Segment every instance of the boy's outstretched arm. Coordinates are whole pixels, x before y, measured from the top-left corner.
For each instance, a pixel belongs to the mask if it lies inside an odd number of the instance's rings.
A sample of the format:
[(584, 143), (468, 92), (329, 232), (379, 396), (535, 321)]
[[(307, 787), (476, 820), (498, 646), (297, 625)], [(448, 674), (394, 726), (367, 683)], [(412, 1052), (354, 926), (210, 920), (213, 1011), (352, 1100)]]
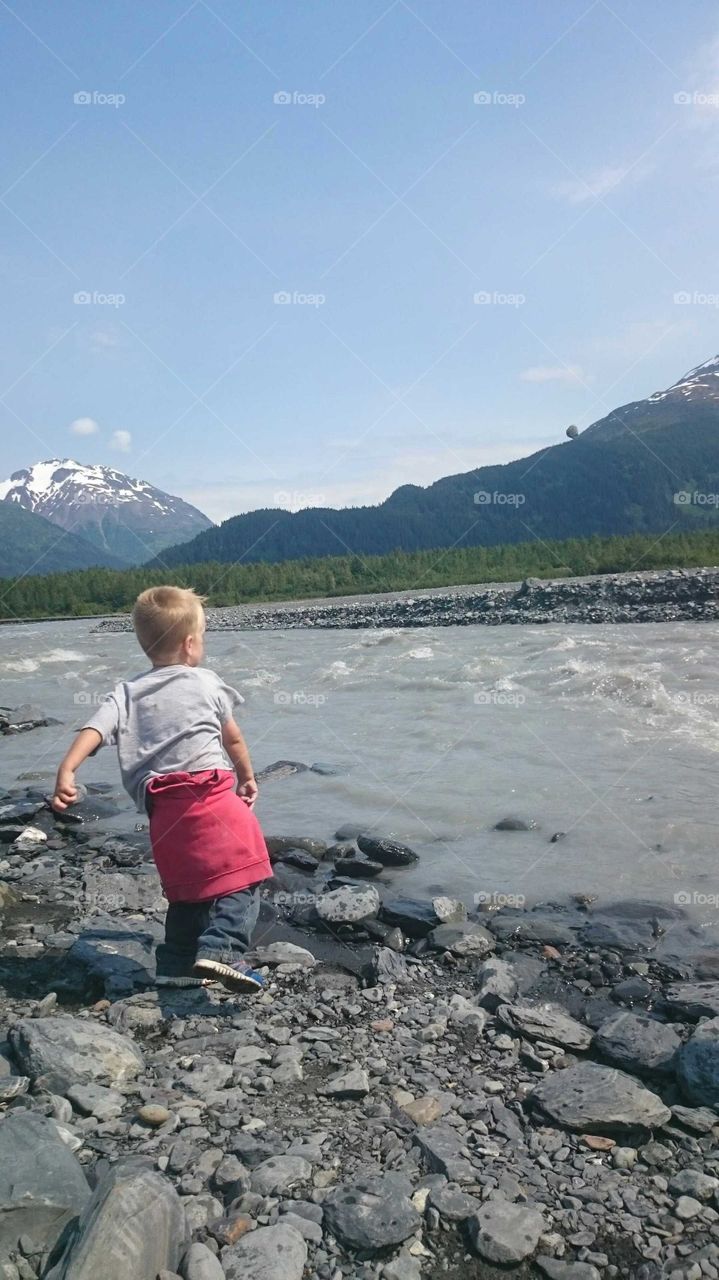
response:
[(75, 783), (75, 771), (102, 743), (102, 735), (96, 729), (86, 728), (80, 731), (60, 764), (57, 775), (54, 793), (51, 802), (52, 808), (62, 812), (77, 800), (77, 789)]
[(238, 785), (237, 792), (247, 803), (250, 808), (254, 806), (258, 793), (258, 789), (248, 749), (241, 731), (233, 718), (228, 720), (222, 725), (222, 743), (236, 771), (238, 779)]

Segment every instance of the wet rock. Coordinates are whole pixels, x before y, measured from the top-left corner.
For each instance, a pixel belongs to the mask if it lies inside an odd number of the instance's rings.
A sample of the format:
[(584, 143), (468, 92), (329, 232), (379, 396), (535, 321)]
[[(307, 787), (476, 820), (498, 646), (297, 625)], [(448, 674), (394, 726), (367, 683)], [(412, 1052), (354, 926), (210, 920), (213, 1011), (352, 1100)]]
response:
[(221, 1259), (226, 1280), (301, 1280), (307, 1259), (307, 1246), (303, 1237), (294, 1227), (280, 1223), (274, 1226), (262, 1227), (244, 1236), (237, 1244), (223, 1250)]
[(582, 1132), (612, 1135), (633, 1128), (653, 1130), (667, 1124), (672, 1114), (658, 1096), (621, 1071), (590, 1062), (582, 1062), (576, 1066), (552, 1074), (538, 1084), (526, 1100), (531, 1110), (536, 1110), (561, 1127)]
[(509, 816), (502, 819), (495, 824), (494, 829), (498, 831), (529, 831), (536, 827), (537, 823), (513, 816)]
[(144, 1067), (144, 1059), (138, 1047), (130, 1040), (102, 1023), (61, 1015), (54, 1017), (20, 1020), (10, 1029), (10, 1039), (15, 1057), (24, 1073), (34, 1079), (41, 1078), (53, 1092), (64, 1094), (74, 1085), (96, 1083), (117, 1086), (135, 1078)]
[(379, 894), (373, 886), (354, 886), (346, 885), (319, 896), (315, 903), (315, 910), (318, 917), (326, 925), (359, 923), (365, 918), (376, 915), (380, 904)]
[(592, 1039), (592, 1031), (565, 1013), (563, 1009), (549, 1003), (537, 1004), (526, 1002), (516, 1002), (511, 1005), (500, 1005), (497, 1011), (497, 1017), (504, 1025), (533, 1039), (538, 1039), (567, 1048), (585, 1052), (590, 1046)]
[(653, 991), (651, 984), (644, 978), (638, 975), (634, 975), (615, 985), (612, 989), (612, 999), (620, 1004), (631, 1005), (642, 1002), (650, 997)]
[(383, 900), (379, 913), (379, 919), (391, 926), (397, 926), (410, 938), (419, 938), (427, 936), (431, 930), (438, 926), (441, 922), (432, 901), (407, 897), (394, 897)]
[(717, 1109), (719, 1105), (719, 1017), (714, 1017), (700, 1023), (689, 1040), (680, 1049), (677, 1061), (677, 1075), (683, 1093), (687, 1100), (697, 1106), (705, 1106)]
[(519, 1264), (536, 1250), (540, 1237), (546, 1228), (542, 1214), (536, 1209), (498, 1197), (484, 1204), (481, 1209), (467, 1221), (468, 1234), (473, 1250), (489, 1262), (504, 1266)]
[(689, 1021), (697, 1021), (701, 1018), (715, 1018), (719, 1016), (719, 981), (708, 981), (704, 982), (683, 982), (670, 985), (664, 992), (664, 1003), (668, 1010)]
[(82, 1210), (90, 1195), (90, 1190), (80, 1165), (61, 1138), (55, 1123), (29, 1111), (12, 1111), (0, 1121), (0, 1260), (16, 1248), (21, 1237), (29, 1237), (43, 1250), (52, 1248), (65, 1228)]
[(581, 940), (586, 946), (594, 950), (617, 950), (621, 952), (643, 953), (656, 947), (656, 938), (650, 924), (639, 920), (624, 921), (594, 920), (582, 927), (580, 934)]
[(418, 855), (408, 846), (388, 838), (377, 838), (367, 835), (359, 834), (356, 839), (360, 851), (373, 861), (381, 862), (385, 866), (397, 867), (410, 865), (418, 861)]
[(263, 782), (283, 779), (309, 770), (309, 766), (301, 762), (282, 760), (278, 760), (260, 770), (256, 775), (257, 780)]
[(673, 1028), (647, 1016), (628, 1012), (620, 1012), (602, 1023), (594, 1038), (593, 1046), (600, 1054), (614, 1065), (628, 1071), (643, 1075), (661, 1074), (670, 1076), (674, 1071), (677, 1052), (681, 1045), (681, 1040)]
[(497, 942), (491, 933), (480, 925), (472, 922), (440, 924), (428, 934), (427, 940), (430, 946), (440, 951), (449, 951), (458, 956), (463, 957), (475, 956), (484, 957), (493, 951)]
[(364, 856), (359, 854), (355, 855), (338, 857), (335, 862), (336, 872), (341, 875), (357, 879), (373, 879), (384, 871), (384, 865), (377, 861), (371, 860)]
[(124, 1280), (131, 1276), (135, 1280), (155, 1280), (159, 1271), (168, 1270), (176, 1273), (188, 1242), (188, 1233), (182, 1203), (170, 1181), (144, 1161), (128, 1160), (116, 1165), (101, 1179), (65, 1246), (61, 1258), (48, 1274), (47, 1280)]
[(389, 1246), (400, 1244), (416, 1231), (421, 1224), (420, 1216), (410, 1199), (412, 1188), (408, 1179), (397, 1173), (388, 1173), (344, 1183), (330, 1192), (324, 1204), (326, 1226), (343, 1244), (366, 1255), (371, 1255)]
[(81, 964), (89, 973), (102, 981), (106, 994), (112, 998), (131, 993), (139, 987), (145, 987), (154, 983), (155, 969), (154, 949), (165, 933), (159, 922), (147, 919), (131, 924), (107, 914), (90, 918), (83, 923), (83, 932), (68, 954), (68, 962)]
[(293, 849), (275, 856), (276, 860), (297, 870), (310, 874), (316, 872), (319, 866), (319, 861), (316, 857), (302, 849)]
[(298, 849), (310, 854), (319, 860), (323, 858), (327, 850), (327, 845), (325, 841), (310, 837), (280, 836), (268, 836), (265, 841), (271, 857), (287, 853)]

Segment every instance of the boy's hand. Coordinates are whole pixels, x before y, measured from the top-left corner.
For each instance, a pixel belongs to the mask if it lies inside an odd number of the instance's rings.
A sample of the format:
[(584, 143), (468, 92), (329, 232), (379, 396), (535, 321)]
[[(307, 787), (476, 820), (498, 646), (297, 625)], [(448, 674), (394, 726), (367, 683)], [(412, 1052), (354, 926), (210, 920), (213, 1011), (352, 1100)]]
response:
[(58, 772), (53, 796), (51, 800), (51, 805), (54, 810), (62, 812), (77, 801), (78, 792), (75, 783), (75, 770), (61, 768)]
[(242, 782), (238, 783), (237, 794), (243, 799), (250, 809), (254, 807), (258, 794), (258, 786), (254, 777), (252, 777)]

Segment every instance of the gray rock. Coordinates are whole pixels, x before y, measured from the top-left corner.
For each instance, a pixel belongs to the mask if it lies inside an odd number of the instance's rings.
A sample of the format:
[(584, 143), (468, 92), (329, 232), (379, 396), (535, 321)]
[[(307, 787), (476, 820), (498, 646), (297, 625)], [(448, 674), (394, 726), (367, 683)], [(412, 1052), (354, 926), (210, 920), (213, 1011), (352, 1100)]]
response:
[(479, 1210), (482, 1204), (474, 1197), (462, 1191), (460, 1187), (450, 1182), (430, 1189), (428, 1200), (429, 1205), (437, 1211), (443, 1219), (453, 1222), (464, 1221)]
[(585, 1262), (567, 1261), (539, 1254), (534, 1260), (535, 1264), (543, 1274), (550, 1280), (601, 1280), (601, 1274), (595, 1266), (590, 1263)]
[(431, 1172), (444, 1174), (450, 1182), (464, 1183), (476, 1181), (476, 1171), (467, 1156), (463, 1154), (464, 1144), (455, 1130), (447, 1125), (437, 1125), (417, 1130), (414, 1136), (414, 1141), (421, 1151)]
[(95, 976), (103, 982), (106, 994), (111, 998), (122, 996), (153, 983), (155, 976), (155, 947), (163, 938), (163, 929), (159, 922), (149, 919), (133, 923), (132, 928), (123, 920), (106, 913), (84, 921), (82, 933), (69, 952), (69, 961), (83, 965), (91, 976)]
[(516, 997), (518, 989), (517, 979), (511, 967), (504, 960), (493, 956), (482, 964), (478, 972), (479, 1004), (493, 1013), (500, 1004), (511, 1003)]
[(536, 1209), (498, 1197), (485, 1203), (466, 1223), (471, 1245), (476, 1252), (487, 1261), (501, 1265), (515, 1265), (527, 1258), (536, 1250), (540, 1237), (546, 1228), (542, 1214)]
[(326, 925), (359, 923), (366, 918), (376, 915), (380, 904), (378, 891), (371, 885), (362, 886), (346, 885), (321, 895), (316, 899), (315, 910), (318, 917)]
[(525, 820), (511, 815), (500, 820), (495, 824), (494, 829), (500, 831), (529, 831), (536, 827), (536, 822)]
[(418, 861), (418, 855), (408, 846), (388, 838), (375, 838), (360, 833), (357, 837), (358, 848), (369, 858), (386, 866), (396, 867), (409, 865)]
[(669, 1122), (671, 1113), (658, 1096), (623, 1072), (591, 1062), (583, 1062), (573, 1067), (552, 1073), (538, 1084), (527, 1099), (527, 1104), (561, 1127), (588, 1133), (611, 1135), (630, 1128), (655, 1129)]
[(225, 1280), (225, 1273), (218, 1259), (205, 1244), (197, 1243), (192, 1243), (186, 1253), (180, 1267), (180, 1274), (184, 1280)]
[(370, 1093), (369, 1075), (365, 1069), (360, 1067), (354, 1067), (350, 1071), (342, 1072), (328, 1080), (322, 1089), (318, 1091), (325, 1095), (333, 1097), (360, 1098)]
[(121, 872), (99, 871), (91, 868), (85, 872), (83, 886), (87, 901), (94, 916), (97, 912), (140, 911), (155, 911), (166, 910), (167, 905), (155, 867), (144, 863), (140, 869)]
[(120, 1116), (127, 1103), (124, 1096), (115, 1090), (94, 1084), (75, 1084), (67, 1092), (67, 1097), (77, 1112), (84, 1116), (91, 1115), (102, 1121), (109, 1120)]
[(265, 1195), (283, 1194), (302, 1183), (309, 1181), (312, 1175), (312, 1165), (301, 1156), (279, 1155), (263, 1161), (253, 1170), (251, 1177), (251, 1189), (255, 1192)]
[(602, 1023), (594, 1038), (593, 1047), (605, 1058), (616, 1066), (640, 1074), (673, 1074), (677, 1054), (682, 1042), (672, 1026), (660, 1023), (646, 1015), (629, 1012), (619, 1012)]
[(222, 1254), (222, 1265), (227, 1280), (301, 1280), (307, 1259), (307, 1246), (303, 1237), (294, 1227), (280, 1223), (274, 1226), (260, 1228), (243, 1237), (238, 1244), (224, 1250)]
[(258, 947), (252, 952), (258, 965), (266, 965), (275, 966), (283, 964), (290, 964), (299, 965), (303, 968), (313, 968), (317, 962), (313, 954), (305, 948), (289, 942), (277, 942), (264, 946)]
[(458, 956), (478, 956), (483, 957), (495, 950), (496, 942), (495, 936), (482, 926), (472, 922), (440, 924), (429, 933), (427, 939), (430, 946), (441, 951), (449, 951)]
[(684, 982), (673, 984), (666, 988), (664, 995), (665, 1004), (670, 1011), (689, 1021), (697, 1021), (701, 1018), (714, 1018), (719, 1016), (719, 981), (705, 981), (703, 982)]
[(677, 1061), (677, 1074), (682, 1091), (689, 1102), (699, 1106), (707, 1106), (715, 1109), (719, 1108), (719, 1017), (714, 1017), (700, 1023), (690, 1038), (680, 1049)]
[(305, 1240), (315, 1244), (321, 1244), (323, 1237), (322, 1227), (317, 1223), (301, 1215), (294, 1213), (291, 1210), (283, 1214), (283, 1223), (292, 1227), (300, 1233)]
[(442, 922), (432, 901), (402, 896), (384, 898), (379, 913), (379, 918), (388, 925), (398, 927), (408, 936), (412, 938), (424, 937)]
[(281, 836), (268, 836), (265, 841), (269, 852), (272, 857), (289, 852), (296, 849), (300, 849), (321, 860), (327, 851), (327, 845), (325, 841), (309, 837)]
[(10, 1039), (16, 1059), (23, 1071), (33, 1079), (41, 1077), (51, 1091), (64, 1094), (74, 1085), (80, 1083), (98, 1083), (116, 1086), (135, 1078), (144, 1068), (144, 1059), (138, 1047), (130, 1040), (101, 1022), (80, 1019), (67, 1015), (21, 1020), (10, 1029)]
[(91, 1193), (80, 1164), (60, 1137), (56, 1125), (50, 1120), (26, 1110), (12, 1111), (0, 1121), (0, 1258), (6, 1257), (9, 1251), (15, 1249), (21, 1236), (28, 1236), (44, 1250), (52, 1248), (66, 1226), (80, 1214)]
[(695, 1169), (688, 1168), (682, 1170), (673, 1176), (669, 1182), (669, 1190), (675, 1195), (687, 1195), (703, 1201), (709, 1201), (719, 1188), (719, 1179)]
[(373, 879), (385, 871), (382, 863), (371, 860), (360, 854), (352, 854), (338, 857), (335, 862), (335, 869), (338, 875), (359, 879)]
[(49, 1273), (47, 1280), (124, 1280), (130, 1276), (135, 1280), (156, 1280), (157, 1273), (165, 1269), (176, 1273), (188, 1242), (188, 1233), (182, 1203), (170, 1181), (144, 1161), (132, 1159), (116, 1164), (99, 1182), (65, 1247), (61, 1258)]
[(400, 1244), (416, 1231), (421, 1224), (421, 1218), (410, 1198), (412, 1187), (408, 1179), (397, 1173), (386, 1173), (341, 1184), (330, 1192), (324, 1203), (326, 1227), (346, 1246), (370, 1255), (389, 1246)]
[(504, 1025), (533, 1039), (539, 1039), (571, 1049), (582, 1051), (589, 1049), (592, 1039), (592, 1031), (568, 1015), (563, 1009), (550, 1003), (537, 1004), (519, 1001), (511, 1005), (500, 1005), (497, 1011), (498, 1018)]
[(694, 1108), (676, 1105), (671, 1108), (673, 1117), (681, 1124), (696, 1133), (707, 1134), (719, 1123), (719, 1117), (712, 1109), (704, 1107)]

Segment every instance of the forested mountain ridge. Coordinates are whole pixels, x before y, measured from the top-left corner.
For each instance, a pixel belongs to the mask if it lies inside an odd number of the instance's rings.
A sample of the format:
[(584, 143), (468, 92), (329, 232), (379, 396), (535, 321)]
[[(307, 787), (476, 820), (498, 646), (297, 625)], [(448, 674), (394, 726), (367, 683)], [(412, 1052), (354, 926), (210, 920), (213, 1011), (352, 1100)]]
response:
[(311, 508), (292, 513), (271, 507), (230, 518), (179, 547), (167, 548), (149, 565), (157, 567), (206, 562), (275, 562), (297, 558), (342, 555), (382, 555), (397, 549), (412, 551), (428, 548), (505, 545), (532, 537), (551, 539), (663, 532), (672, 526), (688, 530), (716, 525), (719, 487), (719, 356), (695, 368), (667, 390), (613, 411), (578, 436), (519, 460), (445, 477), (426, 487), (404, 484), (379, 505), (341, 509)]

